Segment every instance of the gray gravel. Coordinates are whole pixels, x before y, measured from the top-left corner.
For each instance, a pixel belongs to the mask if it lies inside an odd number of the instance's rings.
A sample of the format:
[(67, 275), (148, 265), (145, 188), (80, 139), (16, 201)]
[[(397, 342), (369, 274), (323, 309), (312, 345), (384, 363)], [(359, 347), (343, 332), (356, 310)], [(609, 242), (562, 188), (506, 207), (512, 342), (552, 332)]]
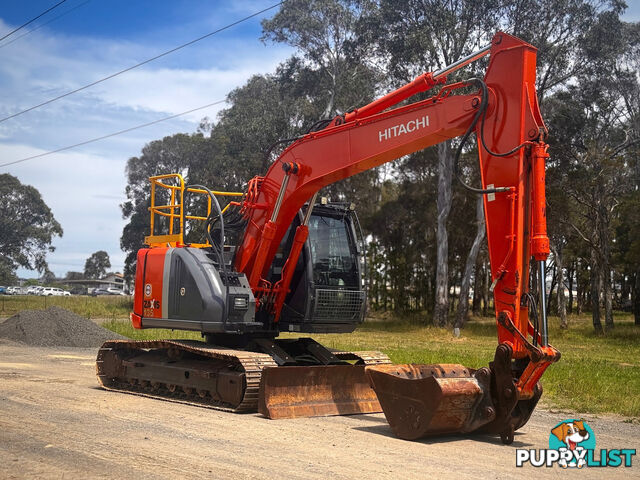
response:
[(44, 310), (23, 310), (0, 324), (0, 339), (5, 339), (33, 346), (98, 347), (103, 343), (108, 340), (125, 338), (109, 330), (102, 328), (88, 319), (62, 308), (54, 306)]

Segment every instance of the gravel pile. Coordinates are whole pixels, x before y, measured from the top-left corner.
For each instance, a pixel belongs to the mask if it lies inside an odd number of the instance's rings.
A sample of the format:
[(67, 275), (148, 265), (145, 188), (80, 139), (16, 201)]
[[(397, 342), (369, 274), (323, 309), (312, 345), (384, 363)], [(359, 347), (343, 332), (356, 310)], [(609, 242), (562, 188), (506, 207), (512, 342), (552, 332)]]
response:
[(0, 323), (0, 339), (2, 338), (34, 346), (98, 347), (108, 340), (125, 338), (97, 325), (90, 320), (62, 308), (54, 306), (44, 310), (25, 310)]

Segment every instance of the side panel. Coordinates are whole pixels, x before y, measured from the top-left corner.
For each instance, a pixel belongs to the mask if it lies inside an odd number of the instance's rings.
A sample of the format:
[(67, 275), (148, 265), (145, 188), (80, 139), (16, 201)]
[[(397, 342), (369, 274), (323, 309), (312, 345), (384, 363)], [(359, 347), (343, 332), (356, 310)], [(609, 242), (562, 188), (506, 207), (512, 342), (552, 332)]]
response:
[(143, 280), (142, 311), (142, 316), (148, 318), (162, 318), (163, 306), (166, 299), (163, 298), (163, 284), (165, 268), (165, 259), (168, 253), (172, 249), (166, 248), (154, 248), (148, 250), (144, 267)]
[(137, 329), (142, 329), (141, 320), (143, 312), (144, 279), (144, 273), (147, 255), (150, 249), (146, 248), (142, 248), (137, 253), (134, 299), (134, 306), (133, 311), (130, 316), (133, 327)]
[(263, 328), (260, 323), (255, 322), (255, 299), (244, 275), (229, 272), (228, 279), (222, 278), (212, 254), (205, 249), (185, 247), (178, 248), (161, 248), (141, 249), (138, 254), (134, 308), (131, 318), (134, 328), (163, 328), (198, 331), (206, 333), (224, 333), (233, 332), (242, 333)]
[(169, 249), (167, 248), (143, 248), (138, 251), (137, 258), (134, 299), (134, 310), (130, 316), (133, 326), (138, 329), (144, 328), (142, 321), (143, 317), (154, 318), (158, 318), (162, 317), (163, 296), (163, 282), (165, 258)]

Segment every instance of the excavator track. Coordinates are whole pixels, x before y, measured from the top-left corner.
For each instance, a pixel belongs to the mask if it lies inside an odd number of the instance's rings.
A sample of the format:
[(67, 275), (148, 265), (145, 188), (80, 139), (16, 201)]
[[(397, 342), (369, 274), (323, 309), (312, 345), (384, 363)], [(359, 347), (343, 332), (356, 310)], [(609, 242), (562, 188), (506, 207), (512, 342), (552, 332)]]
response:
[[(175, 340), (143, 341), (114, 340), (104, 343), (98, 352), (96, 366), (98, 381), (104, 389), (230, 412), (240, 413), (257, 411), (260, 394), (260, 384), (263, 368), (279, 367), (271, 356), (267, 354), (209, 345), (201, 341)], [(341, 360), (352, 361), (361, 365), (376, 365), (390, 363), (389, 359), (384, 353), (374, 351), (358, 352), (340, 352), (331, 352)]]
[[(278, 366), (269, 355), (259, 353), (209, 346), (203, 342), (175, 340), (149, 341), (128, 341), (108, 341), (99, 349), (96, 365), (98, 379), (102, 387), (108, 390), (135, 394), (143, 396), (238, 413), (256, 411), (262, 368)], [(185, 352), (196, 356), (196, 361), (206, 359), (206, 364), (199, 371), (204, 379), (213, 380), (225, 373), (243, 384), (241, 399), (235, 394), (234, 402), (212, 389), (197, 388), (197, 382), (193, 382), (194, 386), (186, 385), (186, 379), (181, 386), (172, 381), (159, 381), (155, 375), (146, 375), (141, 371), (145, 368), (139, 361), (136, 367), (136, 354), (144, 355), (157, 350), (167, 352)], [(173, 363), (173, 368), (180, 368), (179, 360), (173, 360), (167, 356), (166, 363)], [(195, 372), (192, 364), (184, 371)], [(127, 373), (132, 369), (137, 373)]]

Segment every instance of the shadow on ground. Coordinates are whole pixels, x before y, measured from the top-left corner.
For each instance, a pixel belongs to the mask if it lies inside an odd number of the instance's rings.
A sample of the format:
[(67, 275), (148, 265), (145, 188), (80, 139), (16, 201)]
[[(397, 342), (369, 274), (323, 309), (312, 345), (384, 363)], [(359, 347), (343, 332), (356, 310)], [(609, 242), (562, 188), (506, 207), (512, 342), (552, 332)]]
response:
[[(455, 442), (462, 440), (468, 439), (486, 444), (503, 445), (499, 437), (485, 434), (464, 434), (459, 435), (446, 435), (422, 438), (414, 441), (427, 445), (433, 444), (434, 445)], [(391, 429), (388, 425), (378, 425), (374, 426), (367, 426), (355, 427), (352, 429), (375, 434), (392, 438), (396, 438)], [(526, 448), (534, 445), (524, 441), (518, 440), (518, 436), (522, 436), (526, 434), (516, 432), (514, 442), (508, 447)]]

